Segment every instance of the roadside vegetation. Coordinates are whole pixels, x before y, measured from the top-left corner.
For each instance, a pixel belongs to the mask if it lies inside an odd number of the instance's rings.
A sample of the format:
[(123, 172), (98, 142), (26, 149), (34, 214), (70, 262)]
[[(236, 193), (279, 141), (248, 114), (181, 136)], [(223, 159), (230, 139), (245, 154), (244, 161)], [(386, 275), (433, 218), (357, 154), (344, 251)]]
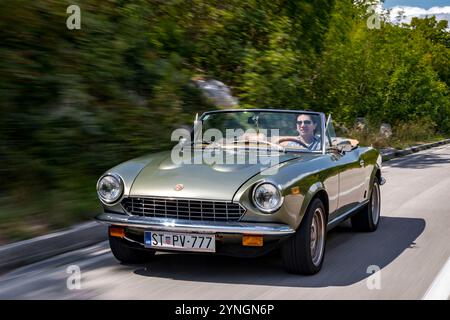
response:
[[(27, 238), (91, 218), (100, 210), (95, 191), (96, 179), (107, 169), (120, 162), (145, 153), (171, 148), (170, 134), (175, 128), (192, 123), (195, 113), (213, 108), (191, 79), (200, 77), (217, 79), (228, 85), (243, 107), (309, 109), (331, 113), (334, 119), (363, 144), (372, 144), (377, 147), (398, 147), (450, 136), (450, 35), (446, 21), (437, 22), (435, 18), (413, 19), (410, 24), (392, 25), (381, 19), (380, 28), (369, 29), (366, 22), (374, 14), (366, 10), (374, 1), (299, 0), (295, 1), (271, 0), (214, 0), (168, 1), (146, 0), (121, 1), (3, 0), (0, 4), (0, 182), (0, 242)], [(77, 3), (81, 9), (81, 30), (68, 30), (66, 7)], [(379, 132), (381, 122), (392, 125), (392, 136), (386, 139)], [(363, 117), (368, 123), (364, 130), (355, 129), (355, 119)]]

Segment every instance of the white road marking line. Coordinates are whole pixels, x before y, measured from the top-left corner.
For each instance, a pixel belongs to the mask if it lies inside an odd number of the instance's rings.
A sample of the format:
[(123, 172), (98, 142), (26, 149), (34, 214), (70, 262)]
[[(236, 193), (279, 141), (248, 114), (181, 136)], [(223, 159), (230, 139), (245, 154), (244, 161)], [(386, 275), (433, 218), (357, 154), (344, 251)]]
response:
[(16, 242), (14, 243), (4, 245), (0, 247), (0, 251), (5, 250), (16, 247), (26, 244), (29, 244), (37, 242), (41, 240), (45, 240), (53, 238), (71, 233), (77, 232), (98, 225), (98, 222), (94, 221), (83, 223), (82, 223), (69, 228), (70, 229), (60, 231), (56, 231), (52, 233), (48, 234), (46, 234), (33, 238)]
[(449, 257), (444, 266), (439, 273), (421, 300), (448, 300), (450, 297), (450, 259)]

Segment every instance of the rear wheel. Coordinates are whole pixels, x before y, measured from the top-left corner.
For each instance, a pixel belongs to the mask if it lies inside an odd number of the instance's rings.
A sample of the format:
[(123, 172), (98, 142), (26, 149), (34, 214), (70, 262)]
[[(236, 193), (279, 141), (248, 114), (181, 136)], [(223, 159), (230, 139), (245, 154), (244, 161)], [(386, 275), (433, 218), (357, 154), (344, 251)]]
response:
[(326, 212), (323, 204), (321, 200), (317, 198), (312, 203), (308, 209), (299, 227), (294, 235), (283, 243), (281, 250), (284, 267), (290, 273), (310, 275), (317, 273), (321, 269), (324, 257), (326, 240)]
[(380, 187), (378, 179), (379, 178), (375, 178), (373, 183), (372, 188), (370, 199), (368, 204), (359, 212), (351, 218), (352, 228), (357, 231), (370, 232), (375, 231), (378, 227), (380, 219), (381, 205), (381, 198)]
[(109, 236), (109, 241), (111, 250), (115, 258), (121, 262), (126, 263), (143, 263), (151, 261), (155, 255), (155, 251), (134, 248), (128, 245), (124, 239)]

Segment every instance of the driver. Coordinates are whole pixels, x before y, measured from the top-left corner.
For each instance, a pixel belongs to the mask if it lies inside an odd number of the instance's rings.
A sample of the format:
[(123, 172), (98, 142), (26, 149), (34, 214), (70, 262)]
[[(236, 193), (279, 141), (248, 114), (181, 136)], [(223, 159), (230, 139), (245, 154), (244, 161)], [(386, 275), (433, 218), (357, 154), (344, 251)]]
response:
[(291, 141), (285, 146), (290, 147), (297, 147), (306, 148), (312, 151), (316, 151), (320, 150), (321, 146), (321, 139), (314, 135), (317, 125), (313, 116), (308, 114), (300, 114), (296, 120), (296, 128), (299, 134), (297, 138), (300, 142)]

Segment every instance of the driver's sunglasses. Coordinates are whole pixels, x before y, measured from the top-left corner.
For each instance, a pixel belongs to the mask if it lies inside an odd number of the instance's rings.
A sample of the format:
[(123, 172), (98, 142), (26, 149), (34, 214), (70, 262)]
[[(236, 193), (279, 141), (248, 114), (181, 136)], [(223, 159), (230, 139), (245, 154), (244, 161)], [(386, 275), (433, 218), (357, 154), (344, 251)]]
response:
[(307, 125), (311, 125), (312, 123), (312, 121), (310, 120), (307, 120), (303, 121), (297, 121), (297, 125), (303, 125), (301, 124)]

